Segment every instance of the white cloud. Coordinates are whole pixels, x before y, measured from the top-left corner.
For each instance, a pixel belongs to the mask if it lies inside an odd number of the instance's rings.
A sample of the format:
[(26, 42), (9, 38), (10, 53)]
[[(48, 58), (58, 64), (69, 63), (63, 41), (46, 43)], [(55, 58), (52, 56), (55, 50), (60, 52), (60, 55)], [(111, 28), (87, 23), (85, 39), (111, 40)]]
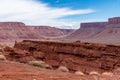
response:
[(71, 25), (72, 27), (72, 23), (75, 23), (73, 22), (67, 22), (69, 23), (59, 21), (58, 17), (59, 18), (61, 18), (67, 16), (81, 14), (85, 14), (94, 12), (94, 10), (90, 9), (77, 10), (73, 10), (69, 8), (57, 8), (49, 7), (48, 4), (42, 3), (43, 2), (38, 2), (35, 0), (0, 0), (0, 21), (14, 21), (23, 22), (29, 25), (43, 25), (58, 26), (58, 27), (60, 26), (69, 25), (67, 26)]

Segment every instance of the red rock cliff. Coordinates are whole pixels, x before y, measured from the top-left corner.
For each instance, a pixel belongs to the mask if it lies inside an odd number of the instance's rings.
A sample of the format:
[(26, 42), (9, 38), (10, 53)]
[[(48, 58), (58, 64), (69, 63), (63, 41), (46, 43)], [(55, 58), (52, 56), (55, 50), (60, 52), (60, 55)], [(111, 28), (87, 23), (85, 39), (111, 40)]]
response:
[(94, 22), (90, 23), (81, 23), (81, 28), (86, 28), (89, 27), (87, 28), (92, 27), (101, 27), (101, 28), (106, 26), (108, 23), (106, 22)]
[(25, 41), (18, 43), (16, 43), (13, 50), (11, 49), (5, 49), (6, 55), (5, 53), (6, 57), (10, 60), (14, 60), (17, 61), (24, 62), (32, 60), (42, 60), (51, 65), (54, 67), (59, 67), (61, 65), (68, 67), (71, 71), (75, 71), (79, 70), (84, 72), (87, 73), (91, 71), (111, 71), (116, 68), (119, 67), (120, 67), (120, 46), (108, 45), (101, 44), (83, 43), (78, 42), (72, 43), (68, 43), (50, 42), (32, 41), (25, 40)]
[(90, 38), (100, 32), (105, 28), (108, 23), (106, 22), (94, 22), (92, 23), (81, 23), (81, 28), (76, 31), (69, 36), (68, 37), (80, 39), (86, 38)]
[(112, 18), (109, 18), (108, 23), (111, 24), (120, 24), (120, 17), (116, 17)]

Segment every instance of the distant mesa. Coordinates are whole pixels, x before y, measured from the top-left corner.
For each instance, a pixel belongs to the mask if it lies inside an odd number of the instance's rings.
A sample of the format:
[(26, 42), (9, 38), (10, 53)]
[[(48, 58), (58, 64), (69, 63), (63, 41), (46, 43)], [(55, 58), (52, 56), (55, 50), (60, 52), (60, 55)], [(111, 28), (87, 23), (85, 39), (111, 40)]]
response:
[(12, 25), (17, 26), (25, 26), (25, 24), (21, 22), (0, 22), (0, 28), (2, 26), (6, 27), (7, 26), (14, 26)]
[(109, 24), (107, 23), (109, 22), (94, 22), (90, 23), (81, 23), (81, 28), (92, 27), (104, 27)]
[(120, 45), (120, 35), (119, 37), (120, 33), (120, 17), (112, 17), (114, 18), (109, 18), (108, 21), (104, 22), (96, 22), (82, 23), (80, 24), (80, 28), (76, 31), (70, 35), (66, 37), (66, 39), (70, 39), (72, 41), (79, 40), (87, 42), (91, 42), (104, 43), (114, 43), (118, 44), (119, 43)]
[(116, 17), (112, 18), (109, 18), (108, 23), (111, 24), (120, 24), (120, 17)]
[(81, 28), (84, 27), (104, 27), (110, 24), (120, 24), (120, 17), (113, 17), (115, 18), (110, 18), (109, 17), (108, 22), (95, 22), (85, 23), (81, 23)]

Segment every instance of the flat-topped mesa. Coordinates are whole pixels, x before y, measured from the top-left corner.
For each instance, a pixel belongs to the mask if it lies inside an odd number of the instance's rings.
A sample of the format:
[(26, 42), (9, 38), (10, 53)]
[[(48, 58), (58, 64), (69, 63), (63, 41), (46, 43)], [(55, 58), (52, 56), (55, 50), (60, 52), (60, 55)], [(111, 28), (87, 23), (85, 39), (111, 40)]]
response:
[(93, 22), (89, 23), (81, 23), (81, 28), (86, 28), (89, 27), (87, 28), (92, 27), (104, 27), (109, 23), (107, 22)]
[(0, 22), (0, 26), (5, 26), (3, 27), (8, 26), (25, 26), (25, 24), (21, 22)]
[(120, 24), (120, 17), (116, 17), (112, 18), (109, 18), (108, 21), (109, 24)]

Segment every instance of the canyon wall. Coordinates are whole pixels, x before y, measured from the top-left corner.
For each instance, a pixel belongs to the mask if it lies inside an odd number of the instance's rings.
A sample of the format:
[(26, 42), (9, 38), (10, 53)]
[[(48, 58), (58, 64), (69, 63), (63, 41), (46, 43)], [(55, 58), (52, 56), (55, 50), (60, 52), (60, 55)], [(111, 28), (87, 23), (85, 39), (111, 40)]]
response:
[(80, 29), (77, 30), (69, 36), (66, 38), (75, 38), (79, 39), (90, 38), (95, 35), (99, 33), (100, 32), (105, 29), (105, 28), (108, 23), (106, 22), (94, 22), (92, 23), (81, 23), (81, 25)]
[(109, 23), (105, 22), (93, 22), (89, 23), (81, 23), (80, 27), (81, 25), (81, 28), (93, 27), (97, 28), (95, 27), (104, 27)]
[(23, 23), (19, 22), (0, 22), (0, 40), (1, 42), (8, 41), (16, 41), (14, 40), (19, 41), (17, 40), (32, 39), (39, 40), (44, 39), (50, 37), (58, 37), (63, 36), (68, 34), (67, 31), (66, 29), (66, 31), (58, 28), (47, 26), (28, 26)]

